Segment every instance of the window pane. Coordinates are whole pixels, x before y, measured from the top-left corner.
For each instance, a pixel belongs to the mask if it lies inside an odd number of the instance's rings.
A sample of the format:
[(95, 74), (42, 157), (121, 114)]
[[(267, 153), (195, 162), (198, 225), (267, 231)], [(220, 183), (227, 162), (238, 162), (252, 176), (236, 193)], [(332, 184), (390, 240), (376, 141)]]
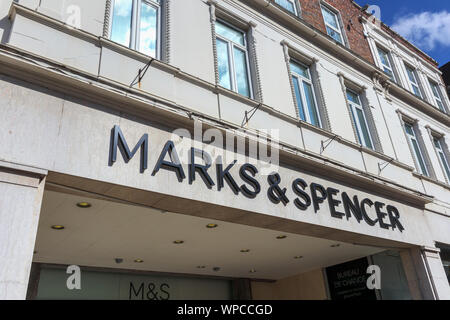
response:
[(389, 68), (391, 67), (390, 62), (388, 57), (388, 53), (383, 50), (379, 48), (378, 47), (378, 51), (381, 62), (384, 66), (388, 66)]
[(362, 136), (364, 137), (365, 146), (371, 149), (373, 149), (368, 129), (366, 123), (364, 114), (362, 110), (358, 108), (355, 108), (358, 115), (360, 126), (362, 132)]
[(225, 42), (219, 39), (217, 39), (217, 49), (218, 65), (219, 79), (219, 83), (221, 86), (231, 90), (231, 78), (229, 57), (228, 44)]
[(417, 83), (414, 72), (411, 68), (407, 67), (406, 66), (407, 73), (410, 81), (416, 84), (417, 84)]
[(309, 114), (310, 116), (311, 124), (315, 126), (320, 127), (319, 116), (318, 118), (317, 110), (313, 94), (313, 91), (311, 85), (305, 82), (303, 82), (304, 91), (305, 93), (305, 97), (308, 107)]
[(132, 8), (133, 0), (115, 0), (114, 3), (113, 17), (111, 33), (111, 40), (119, 43), (123, 45), (128, 47), (130, 46), (131, 32), (131, 26)]
[(326, 25), (327, 33), (327, 34), (340, 43), (342, 43), (342, 39), (340, 34), (331, 28), (327, 26)]
[(412, 85), (413, 90), (415, 95), (419, 97), (422, 97), (418, 86), (416, 85)]
[(438, 90), (436, 84), (432, 83), (430, 83), (433, 93), (435, 97), (440, 99), (440, 94), (439, 96)]
[(292, 77), (296, 97), (296, 101), (300, 116), (300, 118), (304, 121), (306, 121), (302, 99), (300, 89), (300, 85), (298, 80), (296, 77)]
[(333, 27), (338, 30), (340, 30), (339, 26), (338, 26), (336, 17), (334, 13), (323, 7), (322, 8), (323, 17), (324, 19), (326, 24), (327, 24)]
[(291, 72), (295, 73), (308, 79), (310, 79), (308, 71), (308, 69), (294, 62), (290, 62)]
[(276, 0), (275, 2), (287, 10), (295, 14), (295, 10), (294, 3), (292, 1), (286, 0)]
[(142, 2), (141, 9), (140, 35), (139, 51), (156, 58), (157, 30), (157, 25), (158, 21), (157, 14), (158, 13), (156, 8), (147, 4), (144, 2)]
[(360, 103), (359, 96), (351, 91), (347, 90), (347, 96), (348, 100), (358, 105), (360, 105)]
[(405, 124), (405, 128), (407, 133), (411, 136), (415, 138), (415, 136), (412, 126), (408, 124)]
[(237, 92), (250, 98), (250, 90), (248, 78), (248, 70), (247, 66), (246, 53), (240, 49), (234, 48), (234, 57), (235, 67), (237, 86)]
[(450, 170), (447, 160), (446, 162), (446, 158), (445, 155), (441, 152), (439, 152), (439, 155), (441, 159), (442, 164), (446, 173), (448, 179), (450, 179)]
[(435, 147), (439, 150), (441, 150), (440, 141), (439, 143), (438, 139), (434, 138), (433, 140)]
[(415, 139), (411, 139), (414, 151), (415, 151), (417, 159), (419, 163), (420, 169), (421, 167), (422, 174), (428, 176), (428, 173), (423, 159), (421, 155), (419, 146), (416, 140)]
[(222, 36), (229, 40), (234, 42), (243, 46), (245, 45), (244, 35), (243, 33), (228, 26), (222, 23), (217, 21), (215, 27), (216, 25), (216, 32), (217, 34)]
[(439, 108), (440, 110), (445, 112), (444, 106), (443, 105), (441, 101), (440, 100), (436, 100)]
[(384, 67), (383, 70), (385, 73), (386, 74), (389, 76), (392, 81), (396, 81), (395, 80), (392, 70), (391, 70), (386, 67)]
[(358, 139), (358, 141), (361, 145), (363, 142), (361, 136), (360, 130), (358, 129), (357, 122), (356, 118), (354, 113), (356, 108), (352, 108), (354, 107), (350, 108), (351, 110), (352, 118), (355, 125)]

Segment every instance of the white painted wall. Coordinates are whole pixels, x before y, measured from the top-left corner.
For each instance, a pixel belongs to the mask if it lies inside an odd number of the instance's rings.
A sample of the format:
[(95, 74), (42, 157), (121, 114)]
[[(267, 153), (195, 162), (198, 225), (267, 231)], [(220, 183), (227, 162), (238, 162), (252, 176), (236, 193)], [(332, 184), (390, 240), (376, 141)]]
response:
[[(383, 150), (387, 156), (396, 158), (405, 165), (414, 165), (396, 110), (399, 109), (420, 119), (420, 126), (438, 181), (445, 182), (435, 154), (424, 127), (428, 125), (441, 132), (447, 133), (446, 140), (449, 146), (449, 129), (444, 125), (418, 111), (413, 107), (395, 98), (391, 102), (382, 94), (376, 93), (371, 79), (295, 34), (237, 2), (229, 1), (218, 2), (242, 21), (256, 23), (255, 34), (264, 104), (288, 117), (295, 118), (295, 109), (281, 43), (284, 39), (297, 52), (318, 59), (318, 69), (333, 133), (345, 139), (348, 143), (333, 142), (323, 154), (355, 169), (378, 175), (378, 164), (384, 163), (385, 159), (363, 151), (358, 147), (338, 75), (342, 72), (347, 79), (366, 89)], [(24, 50), (67, 66), (128, 86), (148, 59), (129, 52), (125, 55), (122, 48), (95, 39), (102, 34), (105, 1), (70, 1), (42, 0), (38, 12), (64, 22), (67, 6), (75, 3), (80, 6), (82, 15), (82, 29), (90, 34), (82, 34), (63, 27), (58, 28), (29, 15), (16, 14), (12, 32), (9, 32), (10, 21), (6, 17), (11, 1), (3, 1), (0, 5), (0, 34), (2, 43)], [(175, 67), (204, 81), (204, 86), (178, 78), (174, 72), (152, 67), (142, 84), (142, 89), (171, 102), (209, 116), (240, 125), (245, 111), (251, 109), (251, 104), (232, 96), (214, 92), (214, 68), (209, 7), (201, 0), (172, 0), (170, 36), (171, 40), (170, 61)], [(61, 134), (59, 124), (63, 121), (71, 122), (67, 115), (74, 111), (69, 107), (70, 102), (48, 94), (35, 96), (28, 91), (4, 83), (6, 92), (15, 92), (10, 98), (17, 101), (10, 105), (3, 104), (4, 108), (32, 106), (41, 108), (35, 115), (44, 126), (35, 127), (33, 134), (25, 127), (17, 132), (15, 138), (3, 144), (1, 156), (8, 159), (29, 164), (37, 164), (57, 170), (65, 170), (55, 159), (53, 145), (42, 145), (42, 136), (54, 141)], [(268, 111), (259, 110), (249, 124), (251, 128), (280, 128), (280, 141), (319, 154), (321, 142), (330, 138), (322, 132), (300, 127)], [(449, 206), (449, 188), (430, 182), (424, 182), (402, 167), (392, 164), (380, 174), (385, 178), (409, 188), (435, 196), (442, 203)], [(62, 151), (58, 156), (72, 165), (72, 170), (79, 169), (77, 161)], [(96, 122), (87, 127), (90, 117), (84, 111), (85, 129), (99, 129)], [(39, 1), (19, 1), (24, 5), (34, 10), (39, 6)], [(36, 118), (23, 117), (19, 123), (28, 123), (28, 127), (34, 127)], [(97, 176), (97, 167), (84, 172), (87, 177)], [(429, 67), (422, 63), (425, 72), (431, 77), (437, 77)], [(112, 124), (121, 120), (116, 118), (106, 124), (109, 131)], [(17, 113), (12, 112), (9, 119), (21, 119)], [(33, 144), (16, 144), (26, 138)], [(111, 172), (103, 172), (107, 180)], [(36, 151), (29, 156), (30, 149)], [(2, 132), (7, 135), (6, 126)], [(134, 134), (142, 134), (142, 129)], [(91, 139), (87, 133), (85, 139)]]

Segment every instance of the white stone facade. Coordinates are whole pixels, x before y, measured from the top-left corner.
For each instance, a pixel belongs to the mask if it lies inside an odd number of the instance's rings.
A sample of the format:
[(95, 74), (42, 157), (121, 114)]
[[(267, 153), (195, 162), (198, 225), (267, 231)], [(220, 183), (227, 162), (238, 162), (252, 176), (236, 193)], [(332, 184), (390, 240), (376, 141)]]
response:
[[(421, 102), (408, 91), (388, 84), (377, 68), (346, 50), (333, 48), (323, 35), (317, 34), (315, 42), (310, 42), (311, 32), (298, 22), (287, 28), (241, 1), (164, 0), (159, 59), (152, 62), (139, 87), (131, 84), (150, 57), (109, 40), (112, 0), (89, 1), (85, 0), (56, 1), (44, 0), (8, 1), (0, 3), (0, 111), (2, 122), (0, 129), (0, 187), (2, 198), (0, 209), (0, 258), (0, 299), (24, 299), (38, 220), (43, 184), (55, 174), (139, 189), (154, 194), (193, 200), (209, 209), (221, 206), (224, 210), (250, 212), (252, 216), (239, 223), (330, 239), (409, 250), (402, 257), (411, 287), (418, 282), (416, 298), (435, 299), (450, 299), (450, 290), (435, 243), (450, 245), (450, 186), (433, 144), (433, 137), (439, 137), (445, 146), (450, 146), (450, 114), (437, 110), (427, 78), (434, 80), (443, 92), (442, 101), (448, 113), (450, 105), (438, 69), (377, 31), (369, 31), (369, 43), (376, 57), (376, 45), (392, 50), (401, 88), (409, 88), (403, 59), (416, 68), (424, 96)], [(161, 150), (175, 128), (194, 129), (194, 120), (223, 133), (233, 134), (240, 130), (246, 111), (258, 108), (245, 127), (250, 136), (262, 130), (279, 129), (280, 159), (279, 172), (291, 202), (286, 206), (272, 204), (266, 196), (266, 177), (257, 178), (263, 187), (257, 201), (233, 194), (229, 188), (220, 192), (208, 189), (200, 180), (189, 187), (187, 180), (178, 183), (173, 172), (165, 171), (151, 175)], [(366, 225), (355, 220), (330, 217), (326, 201), (319, 215), (311, 207), (301, 215), (291, 201), (296, 197), (289, 184), (298, 177), (357, 195), (396, 205), (401, 213), (404, 232)], [(213, 24), (217, 17), (238, 25), (252, 42), (250, 56), (253, 100), (223, 88), (218, 84), (217, 63)], [(313, 79), (323, 128), (318, 128), (300, 120), (288, 66), (291, 59), (307, 64), (314, 72)], [(119, 161), (108, 166), (111, 131), (118, 124), (132, 148), (144, 133), (149, 135), (149, 162), (147, 171), (140, 173), (138, 155), (126, 164), (119, 152)], [(345, 92), (346, 88), (358, 90), (364, 95), (371, 120), (369, 125), (374, 143), (374, 151), (359, 144)], [(430, 176), (421, 175), (404, 130), (403, 121), (411, 121), (416, 127)], [(67, 10), (73, 4), (80, 9), (80, 29), (66, 24), (73, 11)], [(195, 215), (186, 208), (168, 207), (176, 212)], [(20, 238), (21, 233), (29, 233), (29, 239)], [(236, 167), (233, 176), (240, 177)], [(220, 219), (234, 221), (224, 215)], [(12, 229), (17, 222), (22, 227)]]

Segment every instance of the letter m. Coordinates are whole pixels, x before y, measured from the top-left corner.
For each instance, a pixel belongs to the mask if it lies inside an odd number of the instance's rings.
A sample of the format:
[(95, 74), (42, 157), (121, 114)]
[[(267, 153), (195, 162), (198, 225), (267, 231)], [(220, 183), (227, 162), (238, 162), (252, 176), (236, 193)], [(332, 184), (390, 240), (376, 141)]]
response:
[(112, 166), (117, 160), (117, 149), (119, 149), (125, 162), (128, 163), (134, 156), (141, 147), (141, 151), (140, 172), (143, 173), (148, 167), (148, 134), (144, 134), (131, 152), (130, 149), (119, 126), (115, 125), (111, 133), (111, 139), (110, 158), (109, 165)]

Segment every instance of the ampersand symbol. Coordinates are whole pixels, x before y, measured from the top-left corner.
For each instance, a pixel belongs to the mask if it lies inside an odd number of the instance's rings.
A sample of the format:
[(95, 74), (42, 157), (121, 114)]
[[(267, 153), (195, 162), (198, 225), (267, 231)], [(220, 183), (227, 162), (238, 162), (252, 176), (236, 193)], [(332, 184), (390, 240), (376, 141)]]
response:
[[(151, 283), (148, 286), (149, 291), (147, 293), (147, 299), (150, 300), (158, 300), (158, 296), (157, 298), (158, 293), (156, 292), (155, 291), (155, 284)], [(151, 297), (150, 298), (150, 293), (153, 296)]]
[(270, 186), (267, 193), (269, 198), (273, 203), (277, 204), (281, 201), (285, 206), (289, 203), (289, 199), (287, 198), (286, 193), (287, 189), (285, 188), (281, 189), (279, 185), (281, 181), (281, 176), (277, 173), (268, 176), (268, 181)]

